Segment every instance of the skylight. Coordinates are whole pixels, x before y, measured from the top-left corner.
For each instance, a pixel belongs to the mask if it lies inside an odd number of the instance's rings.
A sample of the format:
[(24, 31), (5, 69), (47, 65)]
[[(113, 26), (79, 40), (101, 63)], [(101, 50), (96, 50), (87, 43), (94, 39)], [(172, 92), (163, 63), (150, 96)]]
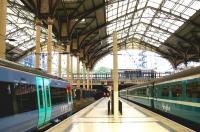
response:
[[(6, 36), (7, 40), (11, 39), (16, 41), (7, 41), (8, 44), (15, 46), (16, 47), (10, 50), (9, 51), (9, 52), (16, 49), (20, 50), (25, 51), (35, 46), (35, 24), (34, 19), (35, 15), (31, 13), (24, 8), (23, 7), (24, 5), (22, 4), (20, 0), (10, 0), (8, 1), (7, 16), (7, 29)], [(41, 42), (42, 42), (46, 40), (47, 36), (47, 29), (43, 28), (42, 27)]]
[[(168, 37), (172, 34), (198, 10), (200, 9), (200, 0), (126, 0), (120, 1), (115, 1), (106, 7), (106, 14), (107, 22), (111, 22), (111, 24), (107, 26), (107, 34), (110, 35), (115, 31), (119, 32), (118, 33), (118, 38), (121, 42), (125, 42), (130, 43), (126, 40), (131, 40), (127, 38), (135, 38), (141, 40), (138, 42), (144, 42), (154, 46), (158, 47), (166, 41)], [(107, 43), (111, 44), (112, 37), (107, 38)]]

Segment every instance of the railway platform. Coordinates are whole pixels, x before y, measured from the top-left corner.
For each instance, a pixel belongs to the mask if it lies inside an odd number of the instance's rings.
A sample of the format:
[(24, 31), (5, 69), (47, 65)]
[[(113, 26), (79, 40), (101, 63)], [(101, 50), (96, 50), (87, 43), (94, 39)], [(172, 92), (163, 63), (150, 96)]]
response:
[(120, 117), (117, 120), (113, 118), (113, 115), (108, 115), (107, 112), (107, 106), (108, 98), (102, 98), (75, 114), (69, 118), (56, 125), (48, 130), (46, 131), (49, 132), (135, 132), (166, 132), (170, 131), (187, 132), (194, 131), (181, 125), (173, 121), (159, 115), (153, 112), (139, 106), (131, 102), (121, 99), (121, 100), (123, 104), (123, 114), (118, 116)]

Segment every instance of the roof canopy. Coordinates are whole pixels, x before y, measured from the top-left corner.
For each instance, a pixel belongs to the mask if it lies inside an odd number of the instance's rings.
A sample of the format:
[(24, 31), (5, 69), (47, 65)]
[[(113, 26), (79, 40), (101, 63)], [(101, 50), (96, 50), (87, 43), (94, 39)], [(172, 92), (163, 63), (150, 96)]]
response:
[(199, 61), (200, 53), (200, 1), (198, 0), (8, 0), (8, 23), (7, 38), (17, 40), (14, 42), (8, 41), (7, 52), (8, 53), (7, 57), (11, 60), (16, 61), (35, 49), (35, 33), (34, 29), (35, 19), (38, 18), (43, 22), (41, 41), (44, 46), (47, 40), (47, 19), (51, 17), (54, 21), (53, 28), (53, 37), (56, 45), (60, 45), (66, 48), (66, 45), (71, 45), (71, 50), (74, 55), (80, 54), (81, 59), (85, 61), (88, 67), (93, 67), (96, 62), (104, 56), (112, 52), (112, 35), (113, 31), (118, 31), (118, 46), (119, 50), (129, 48), (134, 48), (135, 45), (142, 49), (147, 49), (157, 53), (171, 62), (174, 67), (183, 62), (187, 64), (187, 61)]

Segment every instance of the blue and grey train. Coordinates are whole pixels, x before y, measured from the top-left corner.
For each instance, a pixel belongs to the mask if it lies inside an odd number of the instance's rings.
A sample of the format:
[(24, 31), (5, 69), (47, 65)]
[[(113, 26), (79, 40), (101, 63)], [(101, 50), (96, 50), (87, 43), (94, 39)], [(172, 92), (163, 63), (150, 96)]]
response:
[(48, 74), (39, 70), (31, 68), (27, 68), (21, 65), (11, 62), (4, 60), (0, 60), (0, 131), (24, 131), (36, 129), (40, 128), (48, 123), (57, 119), (61, 116), (69, 114), (72, 110), (72, 106), (73, 102), (72, 98), (71, 87), (66, 81), (54, 76)]
[(173, 115), (194, 123), (200, 124), (200, 67), (196, 67), (181, 72), (158, 79), (153, 80), (147, 83), (130, 87), (126, 89), (124, 89), (120, 91), (120, 95), (121, 97), (146, 106)]

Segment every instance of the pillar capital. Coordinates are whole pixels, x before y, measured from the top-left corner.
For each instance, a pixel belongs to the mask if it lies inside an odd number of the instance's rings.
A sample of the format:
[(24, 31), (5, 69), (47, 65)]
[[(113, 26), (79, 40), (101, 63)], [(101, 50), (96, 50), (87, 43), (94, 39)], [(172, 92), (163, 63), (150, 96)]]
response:
[(82, 66), (85, 67), (85, 61), (82, 61)]
[(59, 40), (58, 39), (57, 43), (60, 47), (61, 44), (61, 41)]
[(58, 52), (61, 53), (62, 51), (62, 46), (60, 45), (58, 45)]
[(85, 66), (87, 67), (85, 68), (90, 70), (92, 68), (89, 66)]
[(76, 54), (77, 57), (80, 57), (80, 53), (78, 51)]
[(49, 17), (48, 16), (47, 23), (49, 25), (53, 25), (53, 19)]
[(41, 26), (42, 25), (42, 21), (40, 19), (36, 18), (35, 23), (36, 26)]
[(86, 64), (86, 60), (84, 59), (83, 58), (82, 63)]
[(67, 54), (70, 54), (71, 49), (70, 51), (70, 45), (67, 45), (66, 50)]

